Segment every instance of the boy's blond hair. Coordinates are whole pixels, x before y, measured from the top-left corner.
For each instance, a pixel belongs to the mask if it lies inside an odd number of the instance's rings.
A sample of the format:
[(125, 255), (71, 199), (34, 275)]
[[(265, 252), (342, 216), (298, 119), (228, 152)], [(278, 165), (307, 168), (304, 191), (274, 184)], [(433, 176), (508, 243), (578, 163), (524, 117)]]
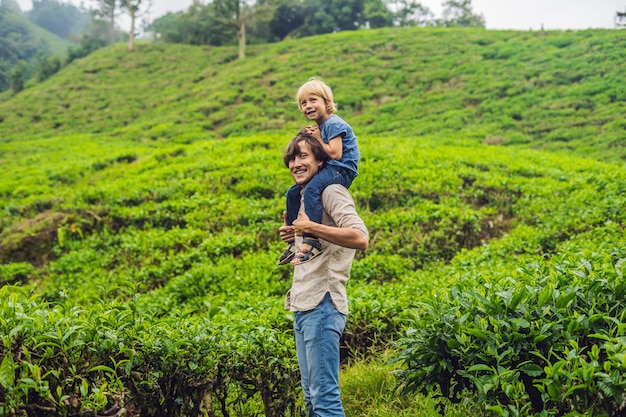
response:
[(298, 89), (296, 96), (296, 104), (299, 106), (304, 95), (311, 94), (321, 97), (324, 101), (327, 107), (327, 111), (331, 114), (337, 112), (337, 107), (334, 101), (332, 89), (319, 78), (316, 77), (312, 77)]

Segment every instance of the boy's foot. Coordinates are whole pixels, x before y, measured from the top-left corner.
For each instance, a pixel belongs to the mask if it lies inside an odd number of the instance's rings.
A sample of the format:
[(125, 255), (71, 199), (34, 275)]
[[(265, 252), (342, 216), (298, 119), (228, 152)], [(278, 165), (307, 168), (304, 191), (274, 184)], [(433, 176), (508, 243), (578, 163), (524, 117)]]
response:
[(288, 245), (280, 257), (278, 263), (278, 265), (283, 265), (287, 264), (294, 258), (296, 254), (296, 250), (295, 246), (292, 242), (288, 244)]
[(293, 258), (290, 263), (293, 265), (299, 265), (311, 261), (322, 253), (322, 248), (321, 244), (318, 239), (314, 238), (304, 238), (303, 242), (298, 251)]

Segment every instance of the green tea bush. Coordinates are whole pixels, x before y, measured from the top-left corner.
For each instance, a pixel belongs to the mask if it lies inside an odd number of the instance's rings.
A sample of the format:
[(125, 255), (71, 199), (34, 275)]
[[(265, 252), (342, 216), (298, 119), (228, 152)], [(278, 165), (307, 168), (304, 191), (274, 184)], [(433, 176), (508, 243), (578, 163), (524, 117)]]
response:
[(621, 415), (626, 397), (626, 383), (620, 375), (624, 372), (622, 359), (624, 330), (623, 302), (626, 296), (626, 287), (623, 282), (626, 259), (626, 237), (620, 227), (610, 226), (592, 233), (602, 235), (606, 242), (589, 246), (589, 235), (584, 234), (560, 247), (559, 255), (548, 261), (536, 260), (504, 275), (494, 277), (475, 271), (453, 285), (450, 291), (440, 291), (424, 301), (413, 311), (410, 328), (398, 345), (402, 352), (395, 358), (404, 364), (399, 381), (405, 393), (437, 391), (442, 399), (458, 401), (466, 390), (474, 392), (495, 415), (562, 415), (573, 412), (597, 415)]
[(286, 331), (282, 306), (249, 305), (250, 309), (264, 309), (264, 315), (232, 315), (219, 306), (207, 304), (203, 307), (204, 317), (191, 318), (189, 314), (175, 315), (156, 322), (137, 310), (134, 303), (125, 304), (97, 302), (88, 310), (75, 305), (68, 299), (55, 303), (46, 303), (35, 297), (28, 297), (20, 288), (5, 286), (0, 288), (2, 316), (2, 361), (0, 365), (0, 412), (4, 415), (43, 412), (65, 415), (124, 410), (157, 416), (197, 415), (201, 407), (210, 414), (225, 416), (246, 408), (250, 402), (261, 404), (267, 416), (301, 415), (301, 405), (298, 401), (299, 376), (293, 339)]
[(382, 348), (389, 346), (402, 335), (408, 317), (406, 313), (413, 304), (415, 299), (414, 290), (403, 285), (382, 285), (375, 283), (358, 285), (355, 289), (349, 290), (350, 304), (350, 313), (342, 339), (342, 343), (351, 357), (364, 357), (375, 353)]
[(36, 271), (34, 267), (31, 263), (25, 262), (21, 262), (17, 263), (8, 263), (0, 265), (0, 285), (5, 285), (9, 284), (12, 285), (21, 283), (25, 283), (34, 275)]

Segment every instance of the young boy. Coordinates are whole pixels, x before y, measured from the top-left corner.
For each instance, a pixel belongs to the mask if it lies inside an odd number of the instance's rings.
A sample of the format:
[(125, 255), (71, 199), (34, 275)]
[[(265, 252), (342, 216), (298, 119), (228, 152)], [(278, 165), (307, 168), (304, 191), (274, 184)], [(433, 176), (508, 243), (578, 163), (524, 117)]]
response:
[[(321, 195), (325, 188), (332, 184), (339, 184), (348, 189), (358, 173), (358, 165), (360, 154), (356, 137), (350, 125), (335, 114), (336, 106), (331, 88), (318, 78), (312, 78), (300, 87), (295, 97), (301, 112), (309, 119), (317, 124), (308, 126), (305, 130), (319, 141), (328, 156), (329, 160), (314, 178), (306, 184), (302, 193), (303, 188), (296, 184), (287, 191), (287, 225), (292, 225), (297, 218), (300, 207), (301, 197), (304, 203), (304, 211), (311, 221), (321, 224), (323, 209)], [(277, 264), (282, 265), (289, 263), (297, 265), (310, 261), (322, 253), (322, 246), (318, 238), (311, 234), (304, 234), (302, 245), (296, 250), (294, 243), (290, 243), (284, 251)]]

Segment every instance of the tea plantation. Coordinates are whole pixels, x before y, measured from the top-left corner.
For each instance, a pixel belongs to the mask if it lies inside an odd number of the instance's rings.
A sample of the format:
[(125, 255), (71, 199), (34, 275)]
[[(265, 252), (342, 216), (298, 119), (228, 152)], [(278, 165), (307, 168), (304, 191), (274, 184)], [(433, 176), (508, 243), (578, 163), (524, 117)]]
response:
[(533, 32), (422, 28), (363, 30), (248, 47), (248, 58), (238, 61), (236, 49), (143, 43), (131, 54), (120, 43), (76, 61), (51, 78), (16, 95), (0, 94), (0, 338), (0, 416), (304, 416), (290, 314), (283, 309), (283, 297), (290, 284), (290, 268), (275, 265), (283, 246), (278, 237), (285, 192), (293, 181), (281, 161), (285, 145), (306, 122), (293, 102), (296, 89), (311, 76), (320, 76), (333, 87), (340, 114), (354, 127), (361, 149), (360, 175), (350, 189), (370, 232), (370, 248), (357, 254), (348, 290), (351, 311), (344, 336), (343, 392), (347, 415), (372, 416), (492, 415), (497, 416), (623, 415), (626, 411), (626, 210), (626, 70), (626, 34), (623, 30), (553, 31)]

